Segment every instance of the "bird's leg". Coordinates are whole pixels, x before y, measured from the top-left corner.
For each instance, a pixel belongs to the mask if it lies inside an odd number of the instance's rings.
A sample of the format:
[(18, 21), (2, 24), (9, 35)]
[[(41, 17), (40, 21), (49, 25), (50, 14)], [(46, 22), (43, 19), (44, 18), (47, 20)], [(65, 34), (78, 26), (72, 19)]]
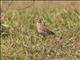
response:
[(45, 35), (42, 35), (42, 40), (45, 41), (46, 37)]

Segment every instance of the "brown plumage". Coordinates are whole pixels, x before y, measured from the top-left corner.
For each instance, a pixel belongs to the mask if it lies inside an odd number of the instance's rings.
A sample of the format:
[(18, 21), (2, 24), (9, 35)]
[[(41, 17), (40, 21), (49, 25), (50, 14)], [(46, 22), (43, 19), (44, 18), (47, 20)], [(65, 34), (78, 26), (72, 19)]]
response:
[(43, 36), (50, 35), (54, 35), (54, 32), (50, 31), (45, 25), (42, 21), (41, 19), (38, 19), (37, 23), (36, 27), (37, 25), (37, 32), (43, 35)]

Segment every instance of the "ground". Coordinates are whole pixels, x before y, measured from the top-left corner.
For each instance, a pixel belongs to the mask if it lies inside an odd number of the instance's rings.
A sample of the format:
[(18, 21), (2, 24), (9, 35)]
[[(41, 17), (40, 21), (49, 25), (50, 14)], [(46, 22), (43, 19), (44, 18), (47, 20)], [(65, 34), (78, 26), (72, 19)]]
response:
[[(13, 8), (9, 10), (7, 10), (7, 12), (3, 20), (1, 20), (2, 24), (1, 22), (1, 31), (0, 29), (1, 37), (0, 35), (1, 41), (1, 60), (79, 60), (80, 58), (80, 12), (78, 4), (80, 4), (79, 2), (75, 4), (75, 3), (71, 5), (70, 6), (70, 2), (69, 5), (67, 3), (66, 1), (64, 5), (64, 2), (57, 2), (53, 2), (54, 4), (55, 3), (55, 6), (50, 5), (50, 3), (50, 2), (46, 2), (44, 5), (41, 1), (41, 5), (40, 7), (39, 2), (35, 2), (33, 6), (30, 6), (24, 9), (22, 9), (24, 7), (20, 7), (21, 8), (20, 9), (16, 9), (16, 8), (14, 10)], [(51, 35), (44, 37), (37, 33), (36, 28), (36, 22), (35, 18), (37, 17), (43, 17), (45, 22), (49, 29), (55, 33), (56, 35), (57, 36)], [(39, 7), (35, 7), (36, 4)], [(26, 3), (24, 5), (28, 2), (26, 0)], [(22, 6), (21, 3), (20, 6)], [(20, 8), (18, 6), (17, 8)], [(48, 3), (49, 5), (46, 4)], [(52, 5), (52, 3), (51, 1), (51, 3)], [(13, 4), (12, 6), (14, 6)], [(67, 6), (65, 5), (67, 5), (69, 6)]]

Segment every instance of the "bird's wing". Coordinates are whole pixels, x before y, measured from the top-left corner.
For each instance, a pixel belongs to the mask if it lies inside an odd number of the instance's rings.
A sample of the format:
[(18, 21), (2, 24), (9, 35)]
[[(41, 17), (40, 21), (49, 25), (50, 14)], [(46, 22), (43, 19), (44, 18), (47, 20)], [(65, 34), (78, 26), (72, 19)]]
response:
[(53, 34), (55, 33), (51, 31), (45, 26), (43, 26), (43, 31), (48, 33), (49, 34)]
[(43, 29), (44, 32), (49, 32), (50, 31), (44, 24)]

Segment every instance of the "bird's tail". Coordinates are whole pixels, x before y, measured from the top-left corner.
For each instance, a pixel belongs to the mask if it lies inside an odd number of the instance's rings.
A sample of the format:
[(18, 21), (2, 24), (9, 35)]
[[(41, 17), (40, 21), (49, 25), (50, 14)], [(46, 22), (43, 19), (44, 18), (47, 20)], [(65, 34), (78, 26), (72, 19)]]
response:
[(54, 35), (55, 35), (55, 33), (51, 31), (50, 30), (49, 34)]

